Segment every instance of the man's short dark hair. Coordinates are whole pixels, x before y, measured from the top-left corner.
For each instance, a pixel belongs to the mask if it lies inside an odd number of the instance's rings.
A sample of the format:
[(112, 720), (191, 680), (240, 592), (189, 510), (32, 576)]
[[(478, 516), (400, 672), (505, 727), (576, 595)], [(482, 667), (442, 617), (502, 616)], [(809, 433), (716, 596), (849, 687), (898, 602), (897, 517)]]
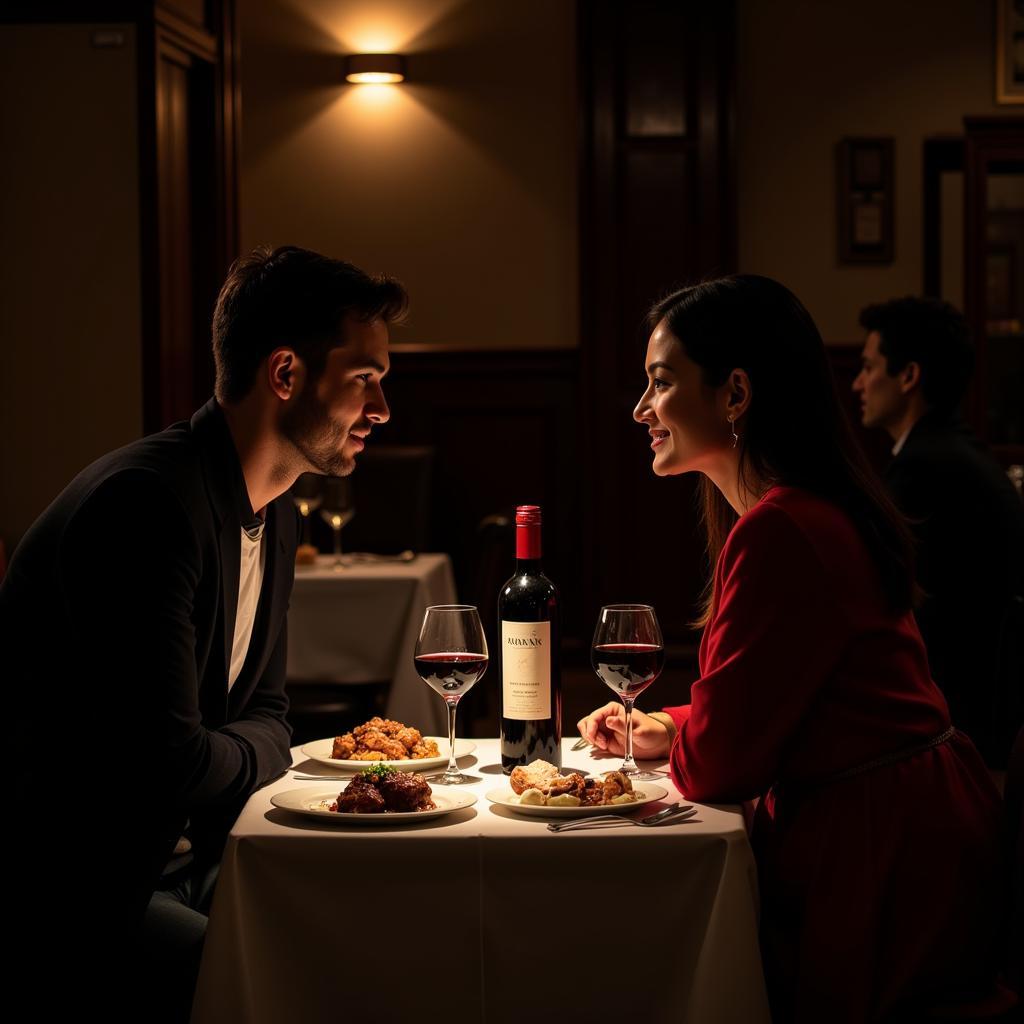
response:
[(231, 403), (243, 399), (253, 386), (260, 363), (278, 347), (291, 347), (302, 358), (314, 380), (322, 373), (327, 352), (341, 343), (342, 320), (350, 313), (363, 322), (378, 319), (390, 324), (401, 319), (408, 305), (407, 293), (400, 283), (386, 276), (372, 277), (348, 263), (293, 246), (271, 248), (263, 246), (234, 261), (218, 297), (212, 324), (213, 348), (216, 370), (216, 396), (220, 402)]
[(885, 356), (888, 375), (895, 376), (912, 361), (920, 365), (922, 394), (930, 408), (948, 414), (954, 411), (966, 392), (974, 364), (974, 357), (969, 330), (963, 315), (947, 302), (937, 299), (908, 296), (865, 307), (860, 314), (859, 323), (869, 333), (875, 331), (880, 335), (879, 352)]

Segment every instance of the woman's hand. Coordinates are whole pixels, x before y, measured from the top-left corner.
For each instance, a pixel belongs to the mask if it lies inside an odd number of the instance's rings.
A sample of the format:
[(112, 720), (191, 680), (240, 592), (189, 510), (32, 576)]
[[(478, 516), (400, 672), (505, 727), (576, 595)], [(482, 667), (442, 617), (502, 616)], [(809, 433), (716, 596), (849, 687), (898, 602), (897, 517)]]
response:
[[(579, 721), (578, 728), (581, 735), (599, 749), (624, 756), (626, 727), (625, 710), (621, 703), (610, 702)], [(632, 717), (633, 756), (639, 759), (664, 759), (668, 757), (671, 745), (669, 731), (663, 724), (641, 712), (633, 710)]]

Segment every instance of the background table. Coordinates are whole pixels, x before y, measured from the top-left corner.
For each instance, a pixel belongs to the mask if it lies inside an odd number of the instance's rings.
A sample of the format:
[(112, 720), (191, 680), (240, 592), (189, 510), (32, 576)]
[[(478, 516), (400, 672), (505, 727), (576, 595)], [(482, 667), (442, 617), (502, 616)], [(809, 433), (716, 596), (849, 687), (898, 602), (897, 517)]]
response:
[[(489, 803), (483, 794), (508, 782), (500, 772), (497, 740), (482, 740), (462, 768), (481, 780), (470, 788), (480, 798), (474, 807), (426, 822), (392, 826), (328, 824), (279, 811), (270, 805), (271, 793), (316, 784), (285, 778), (253, 795), (232, 831), (222, 863), (194, 1008), (193, 1024), (275, 1024), (288, 1020), (371, 1020), (524, 1022), (577, 1020), (767, 1024), (769, 1019), (758, 947), (756, 872), (740, 810), (733, 807), (700, 807), (700, 824), (551, 834), (544, 820), (521, 817)], [(567, 740), (564, 762), (599, 771), (615, 767), (618, 759), (592, 759), (588, 752), (569, 753)], [(317, 766), (295, 751), (302, 773), (316, 774)], [(679, 796), (666, 778), (670, 799)]]
[(339, 571), (332, 569), (333, 557), (323, 555), (315, 566), (297, 566), (288, 619), (288, 680), (349, 683), (354, 684), (391, 680), (386, 706), (387, 717), (418, 725), (424, 733), (447, 736), (447, 715), (443, 702), (415, 673), (413, 654), (426, 606), (456, 602), (456, 593), (450, 560), (446, 554), (419, 554), (411, 563), (383, 562), (356, 563)]

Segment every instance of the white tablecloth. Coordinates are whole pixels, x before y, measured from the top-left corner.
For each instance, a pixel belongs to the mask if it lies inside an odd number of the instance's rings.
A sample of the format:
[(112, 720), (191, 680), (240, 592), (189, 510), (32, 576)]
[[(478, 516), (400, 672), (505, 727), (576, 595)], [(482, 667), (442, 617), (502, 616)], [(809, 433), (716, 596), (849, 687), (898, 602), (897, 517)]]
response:
[[(568, 1021), (768, 1024), (769, 1018), (758, 947), (756, 871), (739, 808), (700, 806), (699, 822), (651, 829), (631, 827), (552, 835), (543, 820), (520, 817), (488, 803), (483, 793), (508, 783), (501, 772), (497, 740), (483, 740), (461, 766), (481, 780), (470, 788), (480, 798), (474, 807), (412, 825), (326, 825), (272, 808), (271, 793), (312, 784), (287, 777), (253, 795), (231, 833), (222, 863), (194, 1008), (193, 1024), (281, 1024), (288, 1021), (402, 1021), (445, 1024)], [(603, 772), (618, 762), (567, 751), (563, 763)], [(296, 763), (304, 774), (319, 769), (296, 749)], [(671, 800), (679, 798), (669, 779), (663, 780)]]
[(386, 707), (387, 716), (400, 721), (420, 723), (424, 733), (447, 736), (447, 713), (443, 702), (417, 675), (412, 657), (426, 606), (455, 602), (456, 595), (450, 560), (446, 554), (420, 554), (410, 563), (388, 562), (357, 564), (335, 572), (331, 555), (321, 557), (316, 566), (297, 566), (288, 619), (288, 678), (294, 680), (357, 683), (391, 680)]

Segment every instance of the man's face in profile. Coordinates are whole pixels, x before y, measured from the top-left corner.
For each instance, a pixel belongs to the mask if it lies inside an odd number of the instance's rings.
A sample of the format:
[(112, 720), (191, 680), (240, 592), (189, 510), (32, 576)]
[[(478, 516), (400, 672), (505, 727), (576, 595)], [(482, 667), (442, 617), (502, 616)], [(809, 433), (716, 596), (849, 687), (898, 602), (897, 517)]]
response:
[(350, 315), (343, 321), (340, 344), (327, 353), (322, 374), (315, 380), (305, 379), (298, 397), (285, 411), (281, 424), (282, 432), (295, 446), (307, 462), (311, 471), (329, 476), (346, 476), (354, 470), (356, 454), (364, 448), (364, 439), (374, 425), (387, 422), (389, 410), (382, 391), (382, 379), (389, 369), (387, 324), (379, 320), (363, 322)]
[(861, 355), (861, 368), (852, 385), (854, 392), (859, 396), (861, 404), (861, 415), (864, 426), (871, 428), (877, 427), (888, 428), (901, 422), (907, 406), (907, 398), (900, 386), (898, 378), (889, 376), (886, 357), (880, 351), (881, 336), (877, 331), (872, 331), (867, 336)]

